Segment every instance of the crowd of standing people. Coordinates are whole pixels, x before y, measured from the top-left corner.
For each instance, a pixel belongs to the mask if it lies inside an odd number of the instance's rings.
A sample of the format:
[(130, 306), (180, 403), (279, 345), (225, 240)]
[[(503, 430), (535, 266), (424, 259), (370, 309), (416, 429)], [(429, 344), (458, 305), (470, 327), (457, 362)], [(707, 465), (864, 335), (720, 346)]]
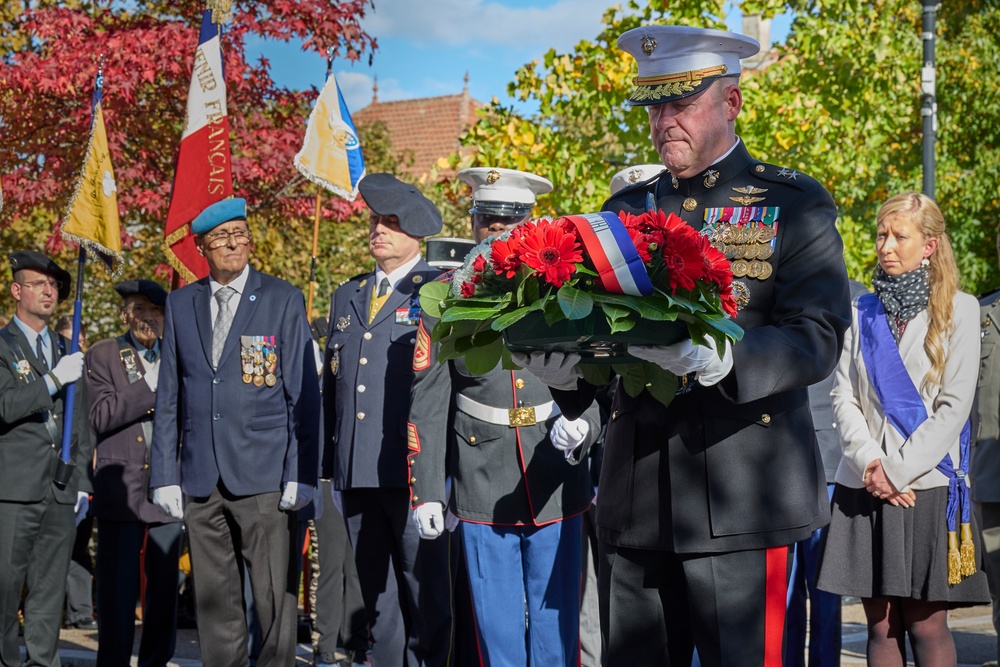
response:
[[(805, 661), (805, 597), (811, 598), (809, 665), (838, 661), (840, 595), (860, 597), (867, 620), (869, 665), (904, 665), (908, 638), (918, 664), (956, 664), (947, 610), (996, 600), (998, 559), (998, 438), (1000, 299), (962, 294), (943, 215), (931, 198), (912, 192), (889, 197), (873, 223), (877, 261), (871, 292), (847, 279), (834, 199), (816, 179), (757, 159), (738, 136), (740, 60), (758, 52), (756, 41), (734, 33), (677, 26), (648, 26), (627, 31), (617, 43), (638, 62), (630, 104), (645, 109), (662, 168), (625, 170), (603, 210), (635, 214), (660, 209), (711, 235), (746, 226), (761, 230), (756, 272), (734, 271), (740, 342), (631, 346), (629, 353), (677, 375), (676, 396), (666, 406), (646, 391), (632, 397), (616, 381), (603, 388), (584, 381), (577, 353), (514, 353), (519, 369), (473, 374), (460, 359), (439, 363), (440, 343), (430, 339), (436, 320), (420, 310), (420, 286), (449, 277), (421, 256), (421, 241), (442, 229), (441, 213), (417, 188), (388, 174), (369, 174), (358, 186), (369, 211), (369, 250), (376, 267), (345, 282), (333, 294), (325, 332), (311, 329), (300, 289), (253, 268), (245, 200), (232, 197), (207, 207), (190, 226), (211, 275), (171, 293), (148, 279), (120, 282), (124, 334), (95, 343), (87, 353), (68, 352), (48, 325), (72, 278), (51, 259), (30, 249), (9, 254), (15, 314), (0, 337), (0, 667), (59, 666), (57, 643), (77, 523), (96, 516), (98, 664), (121, 667), (131, 660), (136, 600), (144, 602), (139, 667), (163, 667), (174, 654), (179, 558), (186, 542), (194, 581), (199, 643), (205, 667), (290, 666), (295, 660), (304, 511), (311, 512), (319, 563), (315, 659), (317, 667), (491, 665), (792, 665)], [(473, 242), (503, 235), (530, 218), (536, 197), (553, 189), (545, 177), (497, 166), (464, 170), (457, 177), (471, 186)], [(79, 383), (68, 460), (60, 452), (67, 384)], [(595, 581), (601, 641), (592, 645), (593, 608)], [(19, 610), (27, 658), (18, 653)]]

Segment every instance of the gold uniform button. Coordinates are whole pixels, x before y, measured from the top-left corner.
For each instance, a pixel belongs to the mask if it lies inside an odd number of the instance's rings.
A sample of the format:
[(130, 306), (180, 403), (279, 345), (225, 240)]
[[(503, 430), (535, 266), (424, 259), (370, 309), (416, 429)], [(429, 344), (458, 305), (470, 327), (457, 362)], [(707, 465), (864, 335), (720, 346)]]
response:
[(758, 173), (762, 173), (765, 171), (765, 167), (762, 165), (758, 164), (757, 166), (756, 164), (755, 171)]
[(363, 357), (359, 359), (359, 364), (362, 365), (366, 365), (368, 362), (366, 358)]
[(357, 419), (360, 420), (364, 420), (366, 415), (365, 414), (364, 412), (358, 412), (357, 415)]
[(414, 495), (412, 499), (414, 502), (419, 501), (419, 497), (415, 495)]
[(476, 438), (475, 436), (470, 436), (469, 438), (469, 442), (471, 443), (475, 443), (477, 439)]
[(365, 332), (363, 335), (364, 340), (371, 340), (372, 336), (371, 332)]
[(515, 387), (518, 389), (523, 389), (525, 385), (525, 381), (523, 379), (519, 378), (515, 381)]
[(143, 438), (142, 436), (138, 436), (136, 439), (137, 442), (143, 442)]
[(697, 201), (692, 198), (686, 198), (682, 204), (682, 207), (687, 211), (693, 211), (697, 206)]
[(611, 416), (611, 420), (613, 421), (617, 419), (618, 414), (617, 410), (616, 410), (612, 412)]
[(411, 477), (410, 482), (411, 484), (416, 482), (417, 481), (415, 477)]
[(154, 412), (154, 408), (149, 408), (151, 409), (147, 410), (147, 414), (153, 414)]
[(769, 424), (771, 421), (771, 417), (769, 414), (765, 413), (761, 415), (761, 421), (765, 424)]
[(143, 467), (144, 470), (148, 470), (149, 469), (149, 465), (148, 464), (144, 464)]

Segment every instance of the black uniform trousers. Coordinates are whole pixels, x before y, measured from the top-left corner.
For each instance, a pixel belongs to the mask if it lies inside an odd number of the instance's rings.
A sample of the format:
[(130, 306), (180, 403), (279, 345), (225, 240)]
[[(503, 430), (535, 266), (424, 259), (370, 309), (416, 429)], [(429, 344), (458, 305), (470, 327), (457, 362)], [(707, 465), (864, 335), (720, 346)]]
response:
[(617, 547), (600, 541), (599, 583), (602, 633), (605, 637), (608, 665), (657, 665), (665, 667), (688, 667), (696, 647), (702, 667), (781, 667), (783, 658), (783, 639), (788, 575), (791, 563), (791, 551), (788, 547), (712, 554), (678, 554), (666, 551)]
[(93, 533), (94, 523), (93, 515), (89, 512), (76, 528), (76, 534), (71, 554), (71, 559), (66, 584), (65, 622), (67, 626), (78, 622), (94, 620), (94, 567), (90, 549), (90, 541)]
[[(48, 667), (58, 664), (58, 641), (63, 611), (66, 580), (75, 534), (75, 515), (73, 505), (55, 503), (50, 486), (43, 501), (31, 503), (0, 502), (0, 629), (2, 636), (0, 643), (0, 663), (1, 667), (37, 666)], [(24, 637), (27, 659), (22, 662), (18, 645), (18, 611), (22, 590), (26, 582), (27, 595), (24, 601)]]
[(181, 523), (147, 524), (137, 521), (100, 520), (98, 534), (97, 565), (97, 602), (99, 619), (97, 667), (126, 667), (130, 664), (135, 632), (135, 608), (140, 588), (140, 567), (145, 567), (146, 585), (142, 611), (142, 632), (138, 656), (138, 667), (164, 667), (174, 655), (177, 621), (178, 589), (178, 563), (182, 549), (183, 533)]
[(205, 667), (245, 667), (248, 663), (248, 631), (245, 616), (240, 562), (245, 564), (261, 629), (261, 650), (256, 663), (259, 667), (289, 667), (295, 660), (296, 617), (287, 613), (285, 598), (289, 585), (289, 514), (278, 509), (281, 494), (277, 492), (238, 497), (224, 490), (221, 483), (208, 498), (185, 497), (185, 519), (188, 530), (195, 594), (198, 633), (202, 662)]
[(372, 661), (374, 665), (410, 667), (447, 667), (450, 663), (452, 628), (449, 540), (447, 534), (432, 540), (422, 540), (411, 518), (409, 492), (407, 488), (372, 489), (348, 489), (342, 492), (344, 514), (350, 535), (373, 640)]
[(339, 647), (358, 652), (363, 656), (368, 648), (368, 623), (353, 552), (344, 517), (331, 501), (331, 484), (329, 480), (320, 480), (320, 491), (323, 495), (324, 510), (322, 516), (314, 521), (318, 550), (319, 571), (316, 594), (316, 630), (319, 635), (317, 653), (333, 653)]

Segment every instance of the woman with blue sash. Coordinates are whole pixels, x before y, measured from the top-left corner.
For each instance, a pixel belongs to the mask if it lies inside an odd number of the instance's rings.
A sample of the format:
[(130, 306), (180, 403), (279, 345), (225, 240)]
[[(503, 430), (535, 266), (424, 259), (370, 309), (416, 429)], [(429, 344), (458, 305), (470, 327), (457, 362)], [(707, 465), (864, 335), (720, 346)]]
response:
[(969, 422), (978, 376), (979, 327), (977, 299), (958, 290), (958, 271), (939, 207), (927, 196), (909, 191), (888, 199), (878, 211), (876, 245), (878, 264), (873, 277), (874, 293), (855, 299), (852, 325), (846, 336), (831, 398), (844, 455), (836, 473), (831, 522), (819, 571), (818, 588), (861, 598), (868, 624), (867, 664), (901, 666), (906, 664), (905, 638), (909, 636), (917, 665), (956, 665), (956, 649), (946, 621), (949, 608), (990, 603), (989, 591), (981, 567), (981, 550), (970, 510), (968, 471), (970, 426)]

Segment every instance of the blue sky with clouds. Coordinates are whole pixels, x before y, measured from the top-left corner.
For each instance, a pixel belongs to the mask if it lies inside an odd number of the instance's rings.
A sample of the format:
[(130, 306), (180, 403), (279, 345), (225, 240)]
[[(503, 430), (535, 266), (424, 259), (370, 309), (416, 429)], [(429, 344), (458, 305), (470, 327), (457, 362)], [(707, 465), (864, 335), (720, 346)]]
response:
[[(350, 110), (357, 110), (371, 103), (373, 79), (377, 76), (379, 101), (386, 101), (460, 93), (468, 71), (470, 96), (485, 103), (496, 97), (505, 104), (523, 107), (507, 96), (506, 88), (519, 67), (542, 56), (551, 48), (568, 53), (579, 40), (594, 38), (601, 29), (601, 16), (612, 0), (376, 0), (361, 25), (377, 39), (379, 45), (370, 67), (366, 56), (360, 62), (334, 61), (333, 69)], [(248, 55), (262, 54), (271, 60), (272, 75), (277, 84), (296, 89), (321, 86), (325, 72), (325, 60), (316, 54), (303, 52), (299, 43), (259, 42), (248, 44)], [(785, 40), (792, 17), (781, 16), (772, 21), (771, 42)], [(740, 30), (739, 12), (731, 11), (728, 22), (731, 29)]]

